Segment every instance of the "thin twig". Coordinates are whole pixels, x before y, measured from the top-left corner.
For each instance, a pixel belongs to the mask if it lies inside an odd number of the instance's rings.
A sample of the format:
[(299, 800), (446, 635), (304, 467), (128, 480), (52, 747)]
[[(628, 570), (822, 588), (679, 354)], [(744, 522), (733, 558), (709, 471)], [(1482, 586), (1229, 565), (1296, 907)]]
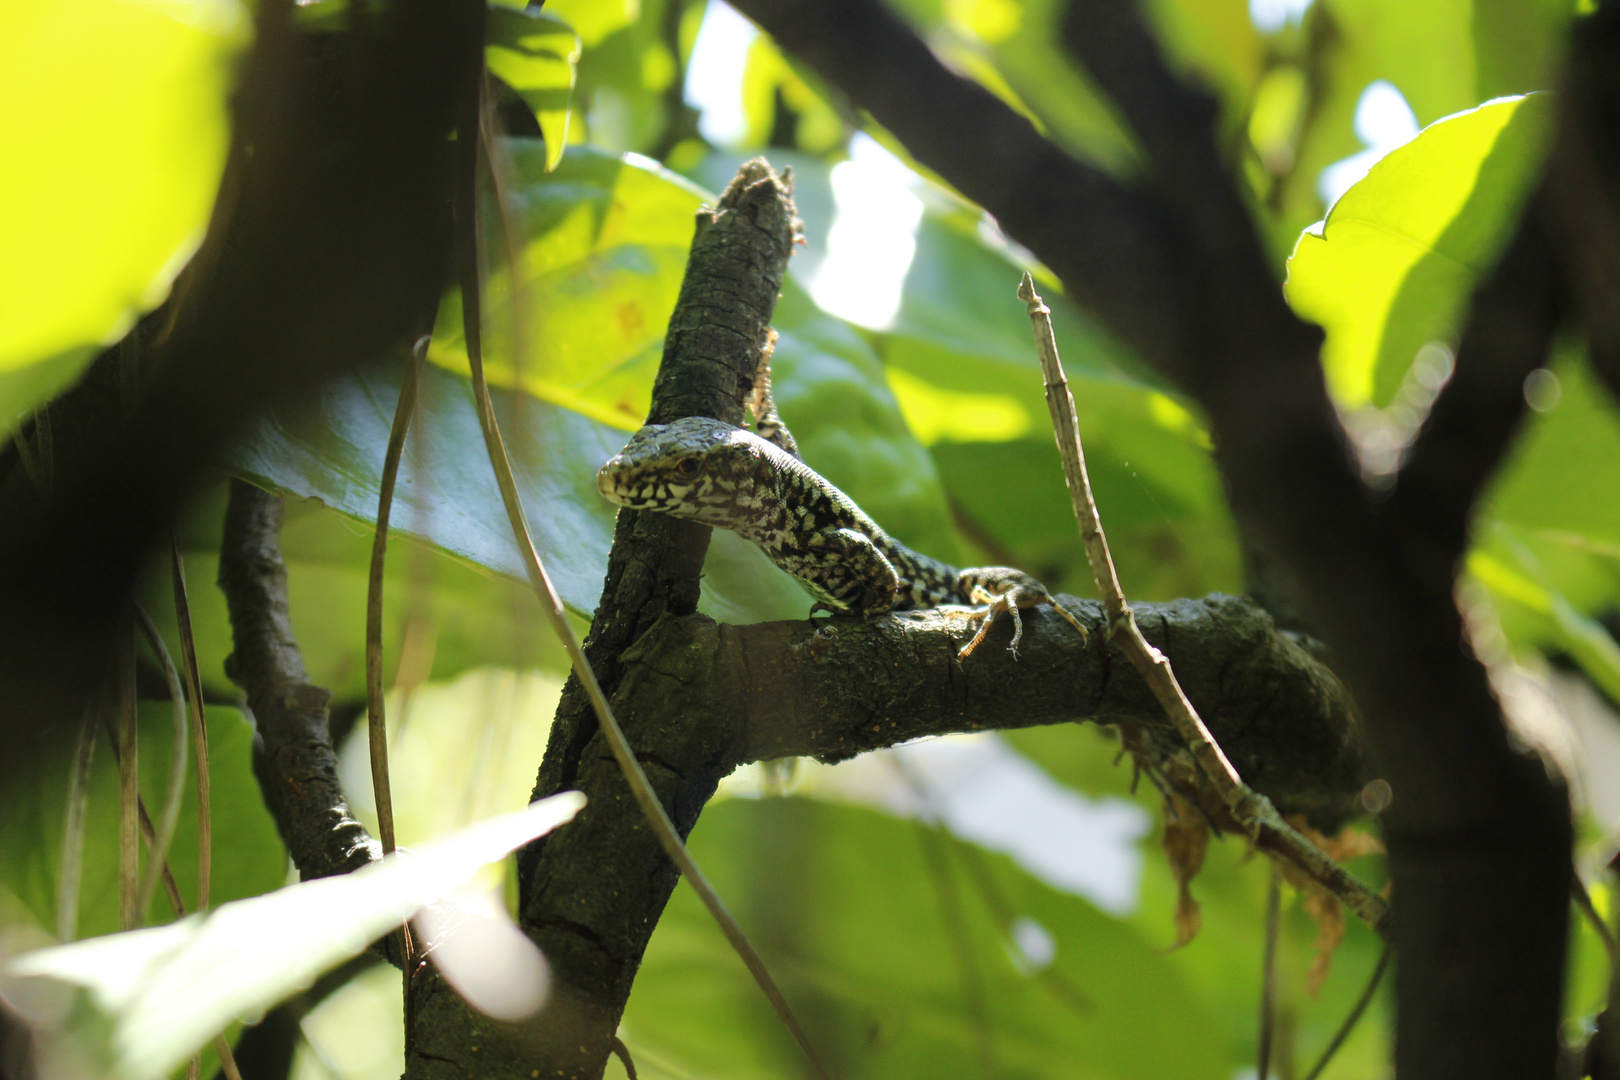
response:
[(136, 695), (133, 626), (126, 623), (120, 630), (115, 656), (116, 712), (112, 743), (119, 768), (120, 809), (119, 817), (120, 857), (120, 929), (127, 930), (138, 929), (144, 914), (137, 905), (138, 889), (139, 840), (138, 715)]
[(177, 622), (189, 700), (196, 773), (198, 828), (197, 911), (206, 912), (211, 902), (211, 791), (210, 753), (203, 693), (190, 612), (183, 560), (176, 536), (171, 532), (171, 573)]
[(1571, 890), (1573, 899), (1579, 909), (1601, 939), (1612, 962), (1616, 960), (1617, 948), (1612, 930), (1597, 910), (1578, 870), (1572, 869)]
[(1274, 866), (1270, 868), (1268, 891), (1259, 1024), (1257, 1059), (1257, 1080), (1269, 1080), (1276, 1002), (1276, 954), (1280, 925), (1281, 879), (1278, 871)]
[(464, 335), (474, 387), (475, 404), (492, 466), (526, 571), (545, 615), (571, 659), (573, 669), (592, 706), (604, 736), (633, 795), (666, 854), (694, 888), (822, 1080), (831, 1078), (792, 1010), (748, 937), (684, 846), (619, 725), (565, 613), (564, 605), (538, 556), (494, 411), (482, 362), (479, 267), (473, 200), (479, 158), (491, 152), (485, 139), (481, 104), (474, 102), (476, 112), (459, 124), (459, 205), (463, 208), (459, 257), (464, 317)]
[(147, 866), (141, 877), (137, 900), (138, 910), (144, 915), (155, 891), (160, 869), (167, 866), (167, 856), (176, 831), (185, 787), (189, 726), (185, 697), (178, 671), (157, 627), (141, 606), (132, 603), (137, 622), (151, 649), (160, 662), (172, 701), (173, 725), (168, 781)]
[(389, 773), (383, 678), (382, 619), (387, 540), (392, 499), (406, 436), (416, 407), (417, 391), (424, 347), (414, 347), (403, 377), (381, 475), (376, 524), (368, 581), (365, 651), (370, 765), (382, 850), (385, 855), (397, 850)]
[(1393, 955), (1393, 945), (1385, 942), (1375, 969), (1361, 995), (1344, 1022), (1312, 1069), (1306, 1074), (1303, 1080), (1316, 1080), (1326, 1068), (1358, 1022), (1373, 998)]
[(82, 873), (90, 777), (96, 739), (94, 711), (87, 707), (80, 723), (69, 780), (68, 798), (65, 813), (60, 874), (58, 879), (56, 932), (60, 942), (71, 942), (77, 937), (78, 904)]
[(1235, 820), (1245, 828), (1256, 847), (1292, 862), (1383, 936), (1388, 934), (1389, 904), (1285, 822), (1268, 798), (1248, 788), (1209, 732), (1178, 682), (1167, 657), (1145, 640), (1121, 588), (1088, 478), (1073, 400), (1058, 355), (1048, 308), (1036, 293), (1031, 275), (1025, 272), (1018, 293), (1027, 306), (1045, 379), (1046, 394), (1069, 490), (1086, 551), (1108, 617), (1109, 635), (1144, 679)]

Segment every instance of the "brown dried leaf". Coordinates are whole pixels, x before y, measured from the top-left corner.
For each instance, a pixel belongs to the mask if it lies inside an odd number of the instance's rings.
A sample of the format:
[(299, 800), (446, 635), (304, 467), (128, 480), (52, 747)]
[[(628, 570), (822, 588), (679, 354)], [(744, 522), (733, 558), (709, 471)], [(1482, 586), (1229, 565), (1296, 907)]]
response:
[(1346, 923), (1342, 907), (1333, 896), (1316, 887), (1305, 899), (1306, 910), (1317, 920), (1316, 952), (1306, 976), (1305, 990), (1312, 999), (1317, 998), (1330, 969), (1333, 958), (1345, 935)]
[[(1333, 896), (1291, 864), (1279, 859), (1273, 859), (1287, 881), (1304, 895), (1306, 910), (1317, 920), (1316, 953), (1306, 977), (1305, 990), (1314, 1000), (1329, 973), (1334, 955), (1346, 932), (1346, 922), (1342, 907)], [(1357, 829), (1347, 827), (1334, 837), (1328, 837), (1310, 827), (1302, 816), (1293, 816), (1288, 822), (1332, 859), (1339, 862), (1364, 855), (1384, 852), (1384, 846), (1377, 837)]]
[(1177, 936), (1173, 949), (1179, 948), (1192, 941), (1201, 927), (1201, 911), (1189, 888), (1190, 883), (1202, 867), (1209, 838), (1209, 829), (1204, 817), (1190, 804), (1178, 795), (1172, 795), (1166, 806), (1162, 842), (1172, 874), (1178, 883), (1178, 900), (1174, 918)]

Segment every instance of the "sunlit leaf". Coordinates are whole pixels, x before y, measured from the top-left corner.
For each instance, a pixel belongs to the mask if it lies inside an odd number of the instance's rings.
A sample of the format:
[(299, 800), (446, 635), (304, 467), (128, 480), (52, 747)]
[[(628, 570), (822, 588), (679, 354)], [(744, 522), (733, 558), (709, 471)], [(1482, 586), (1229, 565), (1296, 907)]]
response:
[[(0, 246), (0, 433), (78, 374), (96, 346), (118, 339), (138, 314), (162, 302), (175, 275), (201, 239), (218, 185), (228, 142), (227, 104), (233, 59), (249, 33), (247, 17), (235, 0), (74, 0), (61, 3), (12, 3), (0, 11), (0, 94), (9, 104), (0, 121), (0, 134), (10, 166), (0, 170), (0, 205), (9, 208)], [(24, 369), (50, 361), (51, 367), (21, 378)]]
[(1471, 289), (1505, 242), (1539, 160), (1548, 107), (1544, 97), (1530, 97), (1490, 103), (1431, 125), (1417, 139), (1390, 153), (1338, 201), (1320, 231), (1302, 234), (1289, 265), (1286, 293), (1295, 311), (1328, 330), (1322, 359), (1335, 395), (1347, 407), (1387, 403), (1424, 343), (1454, 338)]
[(152, 1080), (164, 1076), (236, 1016), (275, 1004), (472, 877), (479, 868), (571, 819), (584, 804), (584, 796), (570, 791), (536, 803), (523, 810), (481, 822), (445, 840), (345, 875), (304, 882), (258, 898), (222, 905), (205, 917), (193, 916), (169, 926), (112, 935), (24, 954), (8, 963), (4, 973), (11, 979), (48, 979), (84, 990), (65, 1036), (78, 1042), (78, 1050), (119, 1080)]
[(488, 69), (508, 84), (533, 110), (543, 133), (546, 150), (545, 167), (549, 173), (560, 162), (567, 141), (570, 107), (581, 51), (580, 38), (569, 25), (547, 13), (495, 6), (487, 13), (485, 58)]
[(1309, 120), (1295, 150), (1293, 163), (1278, 198), (1278, 258), (1284, 258), (1301, 229), (1323, 216), (1324, 208), (1317, 192), (1322, 169), (1363, 149), (1352, 122), (1362, 93), (1373, 82), (1386, 79), (1402, 93), (1422, 126), (1476, 105), (1494, 93), (1478, 89), (1470, 33), (1478, 6), (1468, 0), (1434, 0), (1416, 5), (1399, 0), (1323, 0), (1306, 11), (1304, 22), (1311, 39), (1301, 51), (1319, 82)]
[[(532, 139), (507, 141), (517, 182), (510, 194), (522, 246), (519, 254), (520, 288), (515, 291), (503, 261), (497, 261), (485, 294), (485, 363), (490, 378), (496, 385), (524, 387), (528, 392), (620, 428), (635, 429), (644, 419), (670, 313), (674, 307), (694, 230), (694, 213), (707, 196), (694, 186), (651, 162), (572, 147), (554, 173), (545, 173), (545, 148)], [(452, 292), (442, 306), (428, 358), (452, 371), (467, 372), (459, 293)], [(500, 232), (491, 232), (493, 251), (502, 252)]]

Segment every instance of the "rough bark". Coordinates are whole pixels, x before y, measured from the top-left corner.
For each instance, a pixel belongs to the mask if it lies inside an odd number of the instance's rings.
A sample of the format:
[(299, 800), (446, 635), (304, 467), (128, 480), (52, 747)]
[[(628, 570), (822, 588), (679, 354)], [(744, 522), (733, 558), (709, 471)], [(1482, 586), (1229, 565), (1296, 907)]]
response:
[(219, 562), (219, 584), (227, 600), (235, 649), (227, 662), (227, 674), (244, 690), (255, 725), (254, 766), (264, 797), (302, 880), (350, 872), (381, 857), (381, 849), (349, 812), (338, 776), (328, 719), (329, 690), (311, 684), (291, 627), (287, 596), (287, 575), (278, 544), (284, 507), (281, 499), (239, 480), (232, 480)]

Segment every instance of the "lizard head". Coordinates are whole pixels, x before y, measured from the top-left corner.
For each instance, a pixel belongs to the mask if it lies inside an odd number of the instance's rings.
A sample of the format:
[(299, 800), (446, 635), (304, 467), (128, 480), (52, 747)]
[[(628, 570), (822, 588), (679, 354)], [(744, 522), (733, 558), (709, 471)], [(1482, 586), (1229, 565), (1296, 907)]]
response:
[(774, 448), (749, 431), (709, 418), (688, 417), (669, 424), (645, 426), (633, 436), (624, 449), (603, 465), (596, 476), (600, 493), (611, 502), (624, 507), (653, 510), (732, 529), (747, 515), (755, 497), (757, 475)]

